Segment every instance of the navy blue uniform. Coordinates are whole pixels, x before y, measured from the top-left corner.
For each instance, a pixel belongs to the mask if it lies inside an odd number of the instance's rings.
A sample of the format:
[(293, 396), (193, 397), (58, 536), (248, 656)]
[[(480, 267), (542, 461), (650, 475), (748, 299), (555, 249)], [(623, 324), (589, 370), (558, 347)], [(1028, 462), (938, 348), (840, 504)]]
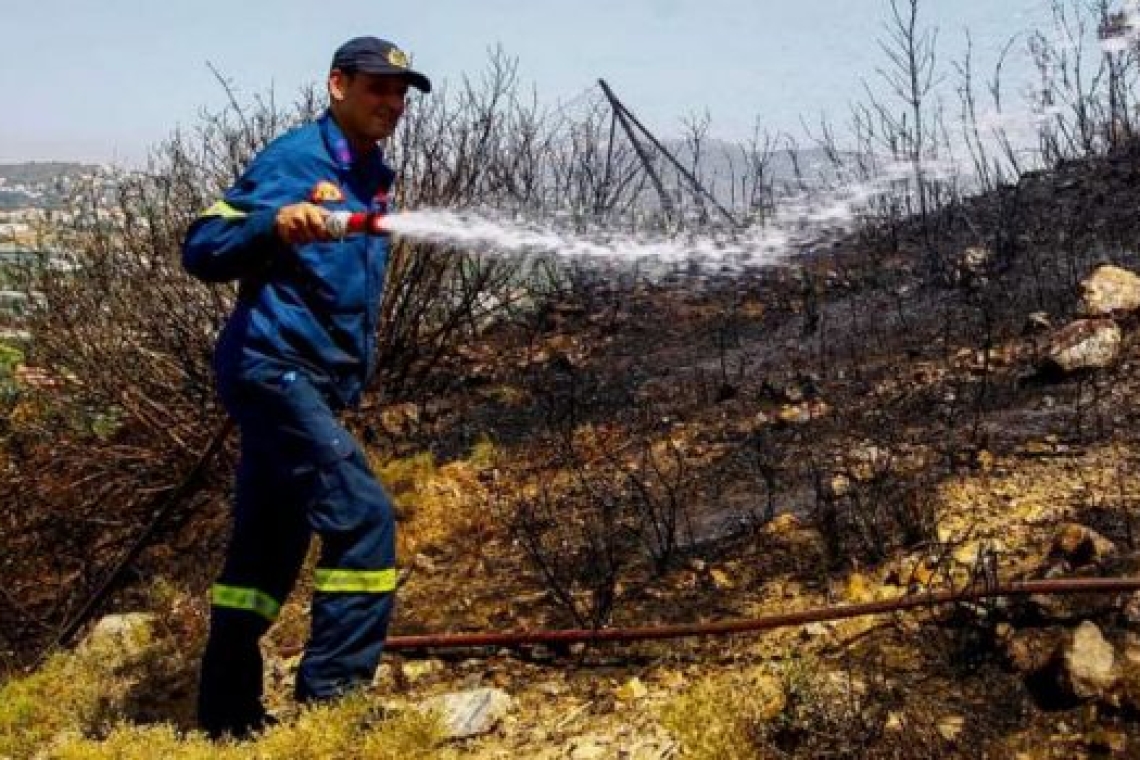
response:
[(239, 298), (216, 346), (215, 367), (220, 397), (241, 431), (241, 455), (236, 483), (234, 528), (226, 564), (212, 591), (211, 632), (203, 662), (199, 703), (200, 719), (207, 731), (243, 733), (261, 722), (262, 664), (258, 644), (295, 583), (314, 531), (321, 536), (322, 548), (315, 575), (311, 633), (296, 681), (300, 700), (329, 698), (371, 681), (379, 659), (390, 616), (396, 579), (394, 523), (390, 501), (368, 466), (362, 450), (336, 418), (335, 411), (357, 405), (373, 369), (376, 328), (389, 249), (385, 236), (364, 236), (292, 246), (282, 241), (274, 231), (277, 212), (283, 206), (308, 201), (333, 210), (386, 212), (394, 175), (378, 152), (356, 157), (329, 113), (276, 139), (259, 154), (236, 184), (191, 226), (183, 248), (183, 265), (192, 275), (210, 282), (239, 280)]

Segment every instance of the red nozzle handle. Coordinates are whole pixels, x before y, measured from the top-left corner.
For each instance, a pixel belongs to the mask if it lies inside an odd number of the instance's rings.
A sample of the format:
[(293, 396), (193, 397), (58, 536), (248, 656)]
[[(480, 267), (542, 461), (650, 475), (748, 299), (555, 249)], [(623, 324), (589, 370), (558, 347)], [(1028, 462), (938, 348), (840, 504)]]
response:
[(384, 227), (384, 214), (375, 212), (340, 212), (330, 213), (325, 224), (333, 238), (340, 238), (350, 234), (359, 234), (382, 235), (389, 233)]
[(387, 230), (383, 226), (383, 214), (372, 212), (359, 212), (350, 214), (348, 225), (348, 233), (386, 234)]

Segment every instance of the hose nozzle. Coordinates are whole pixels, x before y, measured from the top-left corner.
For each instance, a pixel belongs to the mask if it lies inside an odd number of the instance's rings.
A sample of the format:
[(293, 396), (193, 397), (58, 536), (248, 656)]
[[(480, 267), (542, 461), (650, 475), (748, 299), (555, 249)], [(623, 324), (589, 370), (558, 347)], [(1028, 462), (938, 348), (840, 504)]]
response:
[(384, 214), (375, 212), (360, 212), (336, 211), (329, 214), (325, 223), (326, 229), (331, 237), (335, 239), (341, 239), (349, 235), (359, 234), (380, 235), (385, 235), (389, 232), (384, 226)]

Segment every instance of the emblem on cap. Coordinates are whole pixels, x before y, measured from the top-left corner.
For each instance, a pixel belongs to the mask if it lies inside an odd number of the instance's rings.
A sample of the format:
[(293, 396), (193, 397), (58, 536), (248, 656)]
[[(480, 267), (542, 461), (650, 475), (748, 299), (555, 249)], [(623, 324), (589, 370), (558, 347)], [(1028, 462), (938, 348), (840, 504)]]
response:
[(387, 54), (387, 61), (393, 66), (399, 68), (408, 68), (408, 60), (406, 55), (402, 50), (393, 47)]
[(344, 194), (338, 186), (328, 181), (320, 181), (313, 189), (310, 195), (310, 202), (315, 203), (339, 202), (344, 200)]

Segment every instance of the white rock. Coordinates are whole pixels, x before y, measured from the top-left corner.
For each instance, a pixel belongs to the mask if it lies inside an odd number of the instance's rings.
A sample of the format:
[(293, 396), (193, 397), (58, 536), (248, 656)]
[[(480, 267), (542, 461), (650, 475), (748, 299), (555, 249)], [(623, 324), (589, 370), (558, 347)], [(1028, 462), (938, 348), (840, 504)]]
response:
[(1134, 311), (1140, 307), (1140, 277), (1128, 270), (1111, 265), (1104, 265), (1099, 267), (1081, 283), (1082, 295), (1082, 307), (1085, 314), (1092, 316), (1108, 316), (1114, 313)]
[(1119, 677), (1114, 649), (1111, 643), (1106, 640), (1098, 627), (1090, 621), (1083, 621), (1063, 650), (1063, 679), (1070, 692), (1079, 699), (1093, 699), (1103, 696), (1114, 687)]
[(489, 733), (513, 707), (513, 699), (506, 693), (498, 689), (484, 688), (463, 692), (445, 694), (430, 699), (421, 704), (419, 709), (439, 714), (443, 721), (447, 737), (453, 739), (462, 739)]
[(1090, 319), (1073, 322), (1060, 330), (1051, 339), (1048, 360), (1066, 373), (1082, 369), (1098, 369), (1107, 367), (1114, 363), (1121, 351), (1122, 335), (1121, 329), (1113, 321), (1105, 319)]
[(146, 649), (152, 638), (155, 615), (148, 613), (128, 613), (102, 617), (81, 644), (83, 649), (98, 652), (125, 662), (137, 656)]

